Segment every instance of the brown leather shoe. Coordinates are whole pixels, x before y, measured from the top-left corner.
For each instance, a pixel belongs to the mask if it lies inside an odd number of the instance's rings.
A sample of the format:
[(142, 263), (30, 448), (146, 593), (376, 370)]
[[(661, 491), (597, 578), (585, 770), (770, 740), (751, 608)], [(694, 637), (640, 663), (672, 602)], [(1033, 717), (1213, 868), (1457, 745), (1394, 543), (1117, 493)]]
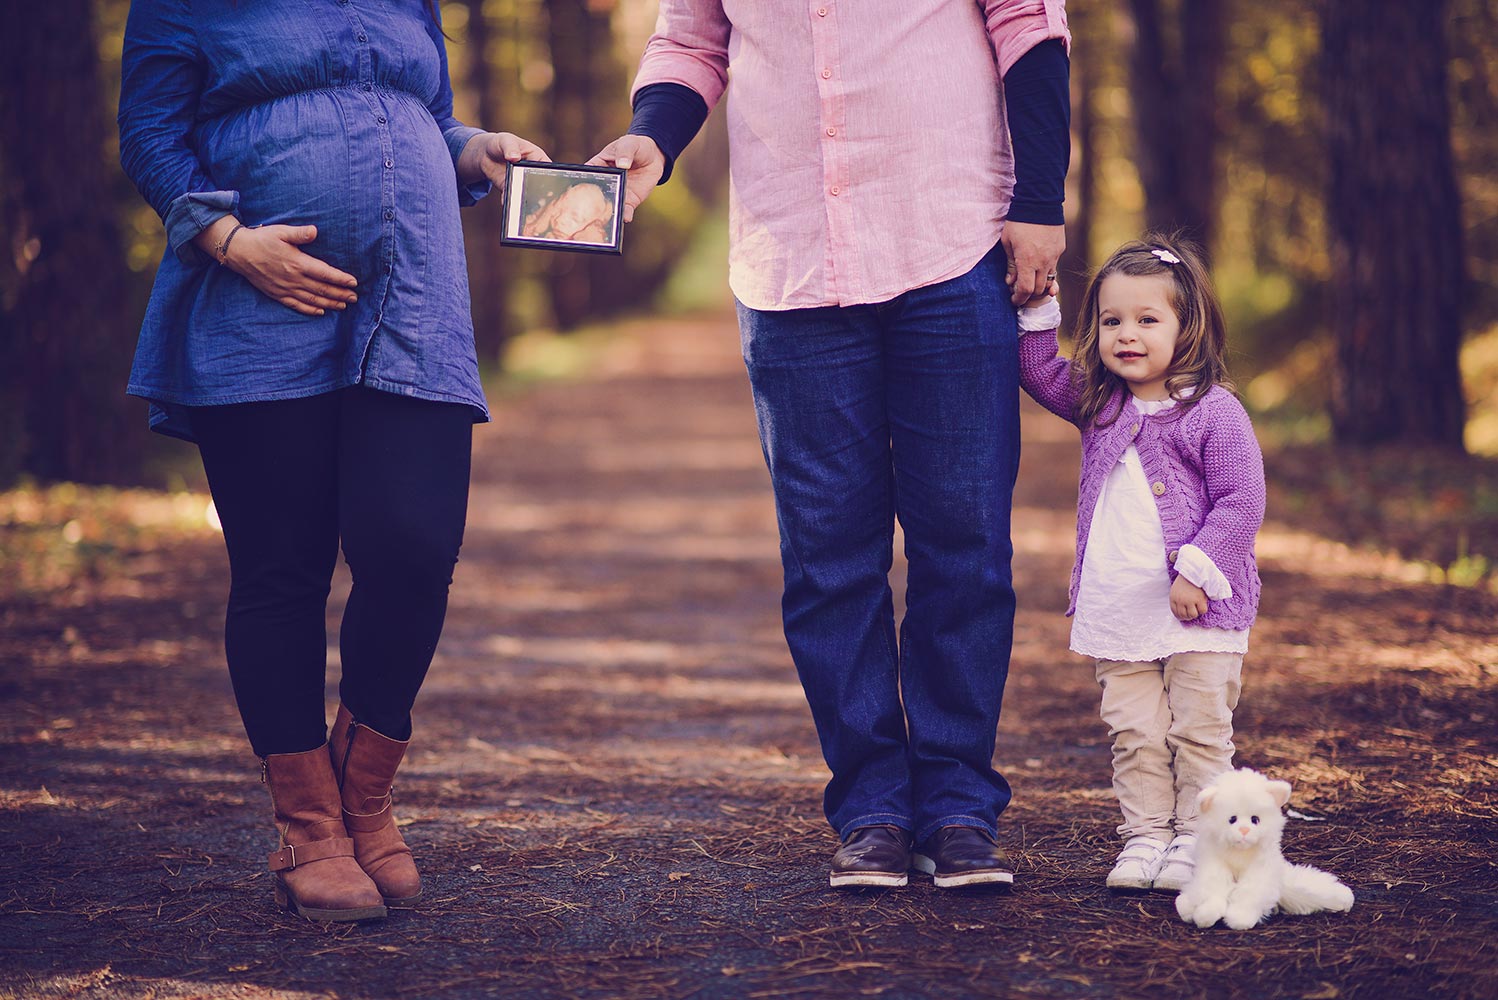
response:
[(829, 884), (833, 887), (899, 887), (907, 884), (910, 861), (910, 834), (894, 826), (876, 825), (853, 829), (843, 841), (833, 858)]
[(936, 888), (980, 887), (1001, 890), (1008, 889), (1013, 883), (1013, 873), (1005, 853), (985, 831), (971, 827), (947, 826), (937, 830), (913, 856), (913, 867), (917, 870), (932, 875)]
[(356, 862), (354, 844), (344, 828), (337, 786), (325, 746), (301, 753), (268, 755), (262, 759), (262, 778), (270, 791), (281, 847), (269, 856), (269, 868), (274, 874), (276, 902), (309, 919), (321, 921), (357, 921), (383, 918), (388, 914), (378, 889)]
[(392, 783), (410, 741), (393, 740), (358, 722), (347, 709), (340, 705), (329, 743), (331, 762), (341, 790), (342, 820), (353, 841), (355, 856), (362, 869), (375, 882), (386, 906), (410, 906), (420, 899), (422, 892), (420, 877), (411, 853), (395, 824), (392, 808)]

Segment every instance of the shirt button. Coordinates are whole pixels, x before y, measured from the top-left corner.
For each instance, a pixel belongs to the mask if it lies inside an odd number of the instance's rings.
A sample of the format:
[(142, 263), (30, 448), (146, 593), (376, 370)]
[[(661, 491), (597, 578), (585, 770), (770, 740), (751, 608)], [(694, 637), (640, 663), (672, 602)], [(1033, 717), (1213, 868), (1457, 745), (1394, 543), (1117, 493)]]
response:
[(827, 16), (828, 10), (826, 7), (820, 7), (817, 11), (818, 16), (823, 17)]
[(362, 85), (364, 91), (371, 91), (373, 88), (371, 82), (366, 82)]
[(832, 70), (829, 68), (823, 68), (821, 75), (823, 79), (829, 79), (832, 75)]
[(393, 220), (395, 216), (395, 213), (393, 209), (386, 209), (384, 213), (385, 219), (389, 220)]
[(393, 168), (393, 160), (387, 157), (384, 161), (384, 166), (388, 169)]
[(830, 137), (836, 136), (836, 129), (833, 127), (828, 127), (826, 130), (826, 134)]
[(387, 123), (387, 118), (384, 116), (377, 116), (377, 123), (383, 125)]
[(1166, 490), (1165, 484), (1157, 480), (1151, 487), (1152, 491), (1155, 496), (1160, 496), (1164, 494)]
[(840, 195), (840, 188), (837, 186), (832, 186), (830, 189), (830, 193), (834, 196)]

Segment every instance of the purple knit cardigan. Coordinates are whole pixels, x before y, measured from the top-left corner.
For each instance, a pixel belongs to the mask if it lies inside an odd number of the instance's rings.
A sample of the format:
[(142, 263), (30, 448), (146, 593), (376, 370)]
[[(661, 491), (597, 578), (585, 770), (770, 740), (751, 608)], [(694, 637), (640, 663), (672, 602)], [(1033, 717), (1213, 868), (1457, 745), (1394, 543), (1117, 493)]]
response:
[[(1082, 455), (1078, 507), (1076, 557), (1071, 580), (1068, 616), (1075, 611), (1088, 533), (1102, 485), (1131, 442), (1136, 447), (1158, 508), (1167, 548), (1162, 555), (1172, 582), (1176, 575), (1173, 565), (1179, 546), (1190, 543), (1205, 551), (1229, 582), (1233, 596), (1223, 601), (1211, 600), (1206, 614), (1183, 624), (1237, 630), (1249, 629), (1255, 619), (1261, 589), (1252, 547), (1265, 512), (1266, 492), (1262, 456), (1245, 409), (1230, 391), (1215, 385), (1195, 404), (1181, 411), (1173, 409), (1148, 417), (1129, 409), (1109, 427), (1081, 426)], [(1045, 408), (1076, 425), (1079, 393), (1070, 376), (1070, 362), (1059, 354), (1055, 330), (1020, 334), (1020, 383)], [(1120, 395), (1114, 394), (1103, 411), (1105, 416), (1116, 412)]]

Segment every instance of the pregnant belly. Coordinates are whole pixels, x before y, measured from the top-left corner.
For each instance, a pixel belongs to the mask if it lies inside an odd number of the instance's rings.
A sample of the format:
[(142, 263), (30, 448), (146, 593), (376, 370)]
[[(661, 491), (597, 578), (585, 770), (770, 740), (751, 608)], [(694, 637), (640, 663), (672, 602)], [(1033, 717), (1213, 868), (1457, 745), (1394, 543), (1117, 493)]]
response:
[(258, 104), (215, 120), (199, 134), (199, 156), (218, 187), (240, 192), (239, 218), (249, 225), (315, 225), (319, 235), (304, 251), (365, 281), (373, 276), (397, 227), (389, 223), (416, 210), (425, 211), (434, 191), (456, 191), (451, 157), (436, 124), (420, 103), (401, 94), (340, 89), (304, 92)]

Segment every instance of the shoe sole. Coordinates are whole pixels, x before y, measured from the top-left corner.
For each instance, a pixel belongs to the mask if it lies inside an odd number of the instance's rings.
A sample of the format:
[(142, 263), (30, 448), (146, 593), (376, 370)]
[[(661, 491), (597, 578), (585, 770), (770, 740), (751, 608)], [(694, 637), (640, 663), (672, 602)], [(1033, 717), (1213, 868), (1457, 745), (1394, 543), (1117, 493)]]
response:
[(1151, 883), (1123, 882), (1116, 883), (1111, 881), (1106, 883), (1108, 889), (1113, 892), (1124, 894), (1139, 894), (1151, 892), (1154, 888)]
[(275, 885), (275, 899), (278, 905), (297, 914), (306, 919), (319, 922), (357, 922), (386, 919), (388, 915), (386, 906), (382, 905), (347, 909), (324, 909), (305, 906), (279, 882)]
[(419, 892), (414, 895), (407, 897), (382, 897), (383, 902), (387, 908), (410, 908), (415, 906), (423, 897), (423, 893)]
[(902, 873), (853, 872), (855, 873), (832, 873), (829, 877), (829, 886), (836, 888), (893, 888), (906, 886), (908, 882), (908, 874)]
[(915, 870), (932, 876), (934, 885), (938, 888), (957, 888), (980, 887), (995, 889), (1006, 889), (1013, 885), (1013, 873), (1002, 869), (981, 870), (952, 875), (937, 875), (935, 861), (928, 856), (917, 854), (912, 856), (912, 864)]

